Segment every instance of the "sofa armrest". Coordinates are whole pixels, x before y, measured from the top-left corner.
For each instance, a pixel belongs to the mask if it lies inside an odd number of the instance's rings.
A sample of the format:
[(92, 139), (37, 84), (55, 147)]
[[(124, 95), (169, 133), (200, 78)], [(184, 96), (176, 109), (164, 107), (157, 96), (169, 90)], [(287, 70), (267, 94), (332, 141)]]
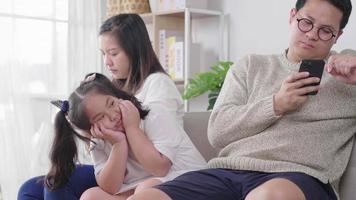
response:
[(353, 147), (348, 165), (341, 179), (340, 186), (340, 196), (341, 200), (353, 200), (355, 199), (355, 195), (354, 188), (356, 184), (356, 147), (355, 138), (353, 138)]

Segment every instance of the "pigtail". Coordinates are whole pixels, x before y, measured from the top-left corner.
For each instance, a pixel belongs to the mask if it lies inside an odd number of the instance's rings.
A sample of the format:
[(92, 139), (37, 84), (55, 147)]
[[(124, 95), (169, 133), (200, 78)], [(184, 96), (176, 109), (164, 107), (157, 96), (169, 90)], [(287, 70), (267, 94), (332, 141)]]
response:
[(77, 159), (77, 147), (74, 135), (78, 135), (73, 129), (67, 119), (66, 120), (65, 112), (59, 111), (56, 115), (54, 124), (55, 130), (55, 136), (54, 140), (52, 144), (50, 156), (51, 163), (51, 167), (45, 179), (45, 184), (50, 190), (54, 190), (65, 185), (67, 182), (71, 174), (75, 168), (75, 162)]

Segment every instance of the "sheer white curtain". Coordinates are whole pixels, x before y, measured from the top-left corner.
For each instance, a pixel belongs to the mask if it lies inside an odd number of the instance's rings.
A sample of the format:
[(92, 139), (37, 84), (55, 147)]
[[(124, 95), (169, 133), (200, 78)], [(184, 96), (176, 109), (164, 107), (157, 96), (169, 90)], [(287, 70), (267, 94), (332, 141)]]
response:
[(52, 124), (53, 114), (58, 111), (48, 103), (50, 99), (67, 97), (69, 93), (80, 81), (87, 72), (101, 71), (101, 63), (97, 40), (97, 34), (101, 19), (101, 11), (100, 0), (0, 0), (0, 7), (0, 89), (0, 184), (3, 200), (15, 200), (20, 185), (28, 178), (46, 173), (49, 165), (48, 156), (50, 143), (53, 137)]
[(101, 65), (102, 65), (98, 43), (98, 36), (99, 28), (101, 24), (102, 14), (102, 7), (103, 1), (99, 0), (69, 0), (69, 57), (68, 55), (69, 63), (69, 82), (71, 91), (75, 87), (76, 87), (85, 74), (96, 71), (101, 72)]

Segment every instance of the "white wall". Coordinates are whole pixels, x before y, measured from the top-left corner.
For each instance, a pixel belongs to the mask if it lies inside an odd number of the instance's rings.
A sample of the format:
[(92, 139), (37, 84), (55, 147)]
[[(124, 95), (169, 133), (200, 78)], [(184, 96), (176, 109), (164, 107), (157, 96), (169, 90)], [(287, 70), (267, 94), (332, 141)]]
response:
[[(236, 61), (243, 56), (250, 53), (267, 54), (276, 53), (280, 53), (287, 48), (289, 36), (289, 27), (288, 20), (290, 9), (294, 7), (296, 0), (214, 0), (210, 0), (208, 5), (210, 9), (222, 10), (226, 14), (228, 15), (229, 27), (228, 35), (229, 39), (229, 57), (231, 61)], [(356, 0), (351, 0), (354, 7), (353, 12), (350, 17), (349, 22), (344, 31), (345, 32), (340, 38), (334, 49), (338, 50), (346, 48), (356, 49)]]

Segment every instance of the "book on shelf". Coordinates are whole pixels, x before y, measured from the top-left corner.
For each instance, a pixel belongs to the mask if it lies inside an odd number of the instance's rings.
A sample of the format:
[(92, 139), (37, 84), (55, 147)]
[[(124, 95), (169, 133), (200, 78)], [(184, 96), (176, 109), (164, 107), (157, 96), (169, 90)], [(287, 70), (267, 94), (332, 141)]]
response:
[(159, 30), (159, 59), (162, 65), (166, 72), (170, 75), (172, 79), (177, 80), (182, 80), (184, 77), (183, 73), (184, 67), (184, 49), (183, 34), (185, 34), (181, 31), (168, 30), (162, 29), (163, 30)]
[(179, 80), (183, 80), (184, 78), (184, 53), (184, 43), (183, 41), (179, 41), (174, 44), (174, 52), (175, 56), (174, 63), (174, 75), (175, 79)]

